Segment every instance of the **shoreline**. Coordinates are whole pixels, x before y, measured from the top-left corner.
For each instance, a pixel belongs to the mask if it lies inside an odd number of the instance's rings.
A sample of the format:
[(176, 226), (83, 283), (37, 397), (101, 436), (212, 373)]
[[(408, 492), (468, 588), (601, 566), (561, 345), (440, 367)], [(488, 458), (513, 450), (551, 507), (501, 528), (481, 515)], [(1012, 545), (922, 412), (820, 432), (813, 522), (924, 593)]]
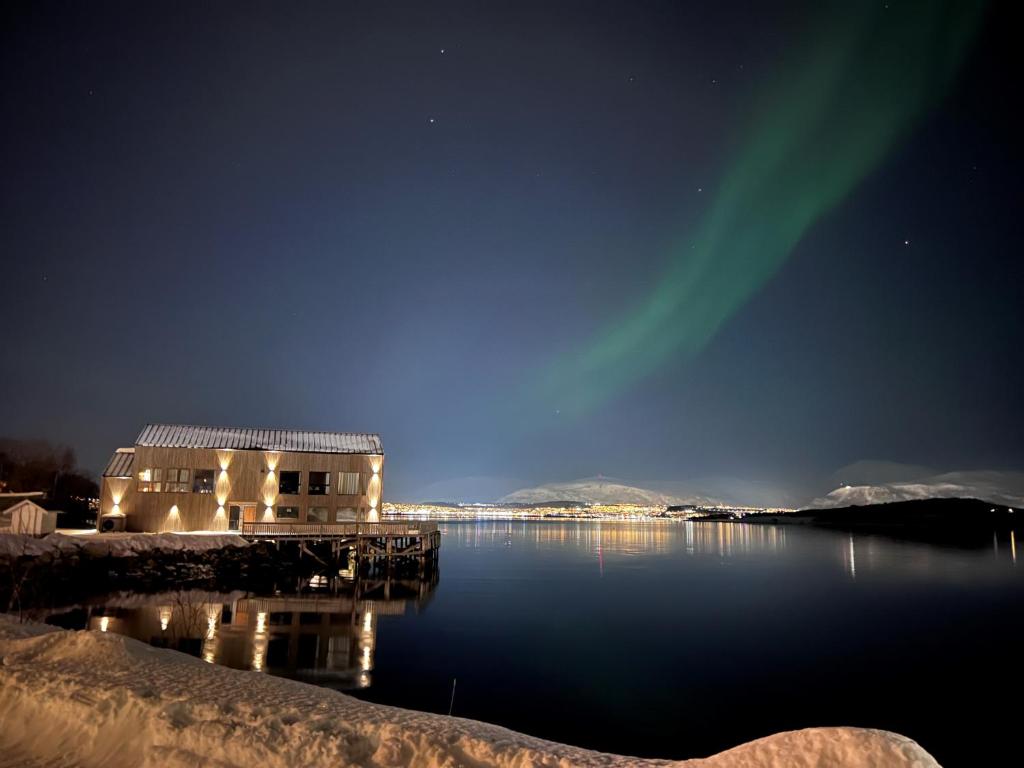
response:
[(79, 766), (189, 766), (212, 763), (224, 768), (260, 765), (269, 768), (304, 766), (363, 766), (376, 768), (443, 766), (506, 767), (548, 766), (616, 768), (623, 766), (689, 766), (693, 768), (777, 768), (799, 764), (831, 768), (861, 768), (884, 765), (894, 768), (932, 768), (939, 764), (914, 741), (890, 732), (857, 728), (815, 728), (775, 734), (703, 759), (675, 761), (611, 755), (539, 739), (486, 723), (365, 702), (332, 690), (269, 675), (215, 666), (176, 651), (154, 648), (129, 638), (93, 631), (74, 632), (0, 616), (0, 718), (5, 723), (0, 742), (8, 755), (28, 754), (38, 761), (74, 756)]

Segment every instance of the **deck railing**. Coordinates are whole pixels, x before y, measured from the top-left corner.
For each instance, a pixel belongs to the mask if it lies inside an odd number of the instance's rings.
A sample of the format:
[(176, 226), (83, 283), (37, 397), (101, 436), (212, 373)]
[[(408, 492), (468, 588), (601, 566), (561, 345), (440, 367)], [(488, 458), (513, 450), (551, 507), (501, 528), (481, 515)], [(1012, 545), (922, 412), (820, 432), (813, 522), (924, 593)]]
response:
[(346, 536), (412, 536), (433, 533), (438, 530), (438, 524), (430, 522), (406, 521), (395, 522), (343, 522), (339, 523), (281, 522), (243, 522), (240, 533), (244, 536), (267, 537), (299, 537), (306, 538), (317, 537), (330, 538)]

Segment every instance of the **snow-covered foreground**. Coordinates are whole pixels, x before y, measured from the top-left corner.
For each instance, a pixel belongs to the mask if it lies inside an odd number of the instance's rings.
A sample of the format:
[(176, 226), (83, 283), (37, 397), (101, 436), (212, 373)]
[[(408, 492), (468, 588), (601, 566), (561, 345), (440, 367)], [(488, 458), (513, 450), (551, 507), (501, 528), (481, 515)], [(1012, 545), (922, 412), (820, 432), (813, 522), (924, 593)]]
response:
[(706, 759), (678, 762), (636, 759), (594, 752), (533, 738), (503, 728), (463, 719), (415, 712), (363, 702), (331, 690), (266, 675), (213, 666), (177, 652), (154, 648), (121, 636), (94, 632), (70, 632), (0, 616), (0, 765), (128, 766), (259, 766), (263, 768), (322, 766), (552, 767), (685, 765), (695, 768), (834, 768), (924, 768), (937, 763), (913, 741), (885, 731), (844, 728), (809, 729), (770, 736)]
[(46, 554), (128, 557), (155, 551), (181, 551), (202, 552), (230, 547), (248, 547), (248, 542), (239, 536), (231, 534), (125, 533), (109, 533), (89, 535), (69, 535), (61, 533), (52, 533), (40, 538), (23, 534), (0, 533), (0, 557), (40, 556)]

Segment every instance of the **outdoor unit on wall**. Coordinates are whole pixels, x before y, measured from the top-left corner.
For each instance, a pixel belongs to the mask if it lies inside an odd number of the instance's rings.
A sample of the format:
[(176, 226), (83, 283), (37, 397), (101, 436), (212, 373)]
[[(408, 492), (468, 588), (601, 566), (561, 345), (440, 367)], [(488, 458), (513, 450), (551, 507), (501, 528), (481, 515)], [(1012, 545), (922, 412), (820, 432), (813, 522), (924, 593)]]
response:
[(99, 530), (103, 533), (117, 532), (121, 532), (125, 531), (126, 525), (125, 517), (122, 515), (104, 515), (101, 517)]

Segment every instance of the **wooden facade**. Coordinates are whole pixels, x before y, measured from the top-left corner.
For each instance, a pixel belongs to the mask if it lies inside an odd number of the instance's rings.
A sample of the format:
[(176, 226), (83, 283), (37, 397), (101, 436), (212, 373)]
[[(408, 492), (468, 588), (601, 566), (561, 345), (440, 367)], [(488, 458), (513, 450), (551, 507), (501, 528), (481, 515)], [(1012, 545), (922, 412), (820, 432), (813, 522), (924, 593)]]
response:
[[(166, 427), (178, 436), (185, 430), (206, 430), (193, 448), (186, 439), (166, 439), (170, 445), (148, 445), (138, 441), (133, 449), (121, 449), (112, 457), (102, 481), (99, 528), (146, 532), (241, 530), (246, 523), (331, 523), (352, 521), (377, 522), (383, 501), (384, 452), (338, 452), (339, 440), (313, 439), (317, 436), (367, 438), (343, 443), (379, 449), (379, 437), (338, 433), (272, 433), (287, 438), (297, 434), (309, 440), (263, 440), (271, 449), (260, 448), (258, 439), (238, 440), (236, 433), (263, 435), (265, 430), (214, 430), (210, 428)], [(277, 450), (279, 444), (326, 448), (322, 450)], [(139, 438), (151, 433), (156, 425), (150, 425)], [(219, 443), (244, 447), (214, 447)], [(298, 488), (288, 487), (297, 479)]]

